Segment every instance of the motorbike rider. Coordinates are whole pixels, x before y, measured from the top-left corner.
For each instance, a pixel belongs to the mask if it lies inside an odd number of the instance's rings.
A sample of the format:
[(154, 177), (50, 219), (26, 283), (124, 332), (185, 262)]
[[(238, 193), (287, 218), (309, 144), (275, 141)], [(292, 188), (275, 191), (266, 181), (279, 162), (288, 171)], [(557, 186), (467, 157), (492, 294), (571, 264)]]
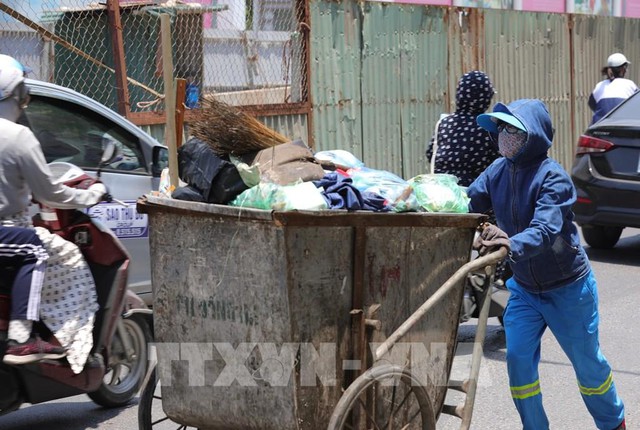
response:
[(589, 97), (588, 104), (593, 113), (591, 125), (598, 121), (611, 110), (638, 90), (637, 86), (632, 80), (625, 78), (628, 66), (630, 63), (622, 53), (614, 53), (609, 56), (607, 60), (607, 66), (602, 68), (602, 74), (607, 78), (598, 82)]
[[(25, 69), (18, 61), (8, 55), (0, 55), (0, 148), (0, 225), (33, 228), (27, 211), (32, 197), (48, 206), (58, 208), (79, 208), (92, 206), (99, 202), (106, 193), (106, 188), (101, 184), (92, 185), (88, 190), (74, 189), (54, 181), (38, 140), (28, 128), (16, 123), (29, 101), (29, 94), (24, 80)], [(49, 256), (41, 294), (40, 319), (51, 331), (60, 344), (67, 350), (67, 359), (75, 373), (81, 372), (93, 345), (92, 331), (95, 314), (98, 308), (95, 286), (90, 270), (77, 246), (42, 228), (35, 229)], [(10, 342), (4, 358), (5, 362), (25, 362), (27, 356), (37, 356), (43, 346), (34, 336), (23, 342)], [(29, 328), (29, 320), (22, 320), (25, 327)]]

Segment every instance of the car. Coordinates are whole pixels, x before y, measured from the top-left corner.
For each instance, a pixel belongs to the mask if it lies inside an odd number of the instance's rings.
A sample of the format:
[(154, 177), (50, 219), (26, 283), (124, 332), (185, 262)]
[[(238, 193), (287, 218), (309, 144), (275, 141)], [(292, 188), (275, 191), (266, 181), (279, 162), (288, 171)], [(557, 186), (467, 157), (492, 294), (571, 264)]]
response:
[(614, 247), (618, 241), (625, 227), (640, 227), (640, 94), (639, 91), (617, 106), (599, 121), (589, 127), (579, 139), (571, 172), (571, 176), (577, 190), (577, 200), (573, 207), (576, 222), (581, 228), (585, 242), (593, 248), (606, 249)]
[(47, 162), (62, 161), (74, 164), (91, 174), (97, 172), (105, 140), (112, 140), (122, 153), (120, 160), (101, 169), (101, 179), (113, 197), (126, 204), (104, 202), (86, 210), (90, 214), (97, 217), (119, 237), (132, 257), (129, 275), (129, 288), (140, 296), (147, 305), (151, 305), (152, 296), (147, 216), (136, 211), (136, 201), (141, 196), (158, 189), (161, 172), (168, 164), (168, 149), (137, 126), (112, 110), (92, 99), (68, 88), (37, 80), (27, 79), (26, 84), (30, 90), (31, 100), (19, 122), (31, 129), (40, 142)]

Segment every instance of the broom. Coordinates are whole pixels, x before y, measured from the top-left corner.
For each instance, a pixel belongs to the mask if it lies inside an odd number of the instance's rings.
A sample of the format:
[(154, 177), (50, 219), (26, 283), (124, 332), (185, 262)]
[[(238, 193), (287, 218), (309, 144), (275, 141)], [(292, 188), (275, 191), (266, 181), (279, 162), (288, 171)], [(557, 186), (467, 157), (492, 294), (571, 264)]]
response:
[(267, 127), (257, 119), (226, 103), (212, 98), (207, 98), (203, 100), (199, 115), (190, 125), (192, 135), (209, 145), (218, 156), (226, 156), (230, 155), (239, 156), (271, 147), (291, 141), (288, 138)]

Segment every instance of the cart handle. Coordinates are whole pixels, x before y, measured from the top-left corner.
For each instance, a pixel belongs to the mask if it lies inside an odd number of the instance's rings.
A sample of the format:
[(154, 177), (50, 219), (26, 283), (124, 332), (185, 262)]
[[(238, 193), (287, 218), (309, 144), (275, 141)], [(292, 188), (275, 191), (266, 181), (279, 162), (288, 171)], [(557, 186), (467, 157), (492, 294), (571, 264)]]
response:
[(460, 268), (430, 297), (402, 324), (375, 350), (374, 362), (378, 360), (385, 355), (398, 340), (402, 337), (436, 304), (471, 271), (475, 271), (484, 267), (495, 265), (508, 254), (508, 248), (503, 247), (487, 255), (480, 257), (467, 263)]

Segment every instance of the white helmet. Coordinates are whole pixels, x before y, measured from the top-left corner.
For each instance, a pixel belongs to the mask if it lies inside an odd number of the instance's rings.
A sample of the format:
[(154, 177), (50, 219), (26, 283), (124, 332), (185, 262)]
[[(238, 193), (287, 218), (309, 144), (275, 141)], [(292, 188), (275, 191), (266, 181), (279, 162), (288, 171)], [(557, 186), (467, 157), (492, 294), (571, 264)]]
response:
[(607, 62), (607, 67), (611, 67), (614, 68), (622, 66), (630, 63), (625, 56), (621, 53), (614, 53), (609, 56)]
[[(29, 101), (29, 92), (24, 82), (25, 80), (26, 70), (20, 62), (9, 56), (0, 54), (0, 106), (3, 106), (0, 110), (0, 117), (15, 121), (19, 115), (21, 110), (25, 108)], [(15, 103), (6, 103), (12, 101)]]
[(9, 56), (0, 54), (0, 101), (4, 100), (13, 96), (19, 97), (19, 94), (16, 94), (16, 90), (20, 84), (24, 83), (24, 69), (18, 61)]

